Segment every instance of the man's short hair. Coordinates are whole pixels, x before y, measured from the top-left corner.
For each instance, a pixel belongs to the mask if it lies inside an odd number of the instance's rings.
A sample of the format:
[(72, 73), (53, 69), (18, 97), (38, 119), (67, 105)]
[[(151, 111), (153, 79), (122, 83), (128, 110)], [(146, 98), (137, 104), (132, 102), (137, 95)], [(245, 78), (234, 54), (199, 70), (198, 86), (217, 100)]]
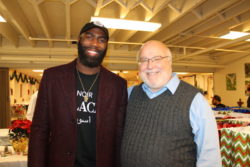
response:
[(213, 99), (217, 100), (217, 101), (221, 102), (221, 97), (217, 95), (214, 95)]

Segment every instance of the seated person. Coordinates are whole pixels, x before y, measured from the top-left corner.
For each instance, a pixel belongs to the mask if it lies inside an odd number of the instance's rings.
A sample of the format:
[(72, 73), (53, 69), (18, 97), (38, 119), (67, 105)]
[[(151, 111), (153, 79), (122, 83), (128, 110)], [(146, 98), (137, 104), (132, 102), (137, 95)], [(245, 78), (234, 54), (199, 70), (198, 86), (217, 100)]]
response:
[(221, 97), (217, 95), (214, 95), (213, 100), (212, 98), (212, 103), (215, 107), (216, 108), (222, 108), (227, 107), (225, 105), (221, 103)]

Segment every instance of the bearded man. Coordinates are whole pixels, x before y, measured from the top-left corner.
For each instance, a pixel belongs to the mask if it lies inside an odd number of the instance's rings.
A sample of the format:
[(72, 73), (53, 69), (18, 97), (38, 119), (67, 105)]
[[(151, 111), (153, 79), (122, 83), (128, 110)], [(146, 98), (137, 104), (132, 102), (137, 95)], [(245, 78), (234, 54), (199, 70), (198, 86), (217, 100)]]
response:
[(78, 42), (78, 58), (68, 64), (50, 68), (44, 71), (39, 90), (31, 131), (30, 138), (28, 158), (28, 167), (120, 167), (119, 159), (120, 155), (121, 135), (122, 134), (127, 101), (127, 85), (125, 80), (104, 68), (101, 64), (106, 54), (108, 45), (109, 35), (108, 31), (104, 26), (99, 23), (90, 22), (83, 26), (80, 32)]

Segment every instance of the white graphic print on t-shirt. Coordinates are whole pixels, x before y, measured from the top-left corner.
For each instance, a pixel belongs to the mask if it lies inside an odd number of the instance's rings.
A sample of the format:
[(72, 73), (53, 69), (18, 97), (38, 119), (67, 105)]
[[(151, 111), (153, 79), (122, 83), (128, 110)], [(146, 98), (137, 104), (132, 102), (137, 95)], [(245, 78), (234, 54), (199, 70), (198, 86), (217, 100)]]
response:
[(95, 113), (96, 115), (96, 110), (95, 108), (96, 104), (97, 103), (93, 102), (93, 92), (91, 92), (81, 91), (77, 90), (77, 98), (79, 98), (84, 99), (82, 98), (86, 95), (88, 96), (88, 100), (89, 101), (85, 102), (82, 100), (83, 101), (79, 104), (81, 105), (77, 107), (77, 112), (79, 112), (78, 115), (79, 117), (77, 119), (77, 124), (90, 124), (93, 116), (94, 116)]

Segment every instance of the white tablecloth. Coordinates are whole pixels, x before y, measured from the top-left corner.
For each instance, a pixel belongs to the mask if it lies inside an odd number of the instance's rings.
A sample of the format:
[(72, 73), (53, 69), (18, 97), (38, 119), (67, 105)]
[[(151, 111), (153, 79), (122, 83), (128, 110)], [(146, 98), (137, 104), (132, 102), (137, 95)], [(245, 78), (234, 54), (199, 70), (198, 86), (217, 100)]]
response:
[(8, 131), (10, 130), (6, 128), (4, 129), (0, 129), (0, 137), (3, 136), (8, 136)]
[(4, 157), (0, 157), (0, 167), (27, 167), (27, 156), (19, 155), (11, 155)]
[[(21, 155), (8, 155), (4, 157), (0, 156), (0, 167), (27, 167), (27, 156)], [(3, 154), (5, 144), (6, 145), (10, 145), (9, 140), (9, 138), (8, 133), (9, 129), (0, 129), (0, 153)], [(14, 153), (12, 146), (8, 146), (8, 150), (12, 153)]]
[(239, 118), (250, 118), (250, 114), (241, 113), (230, 111), (214, 111), (214, 113), (215, 117), (219, 117), (224, 118), (222, 117), (229, 116)]
[(8, 135), (9, 129), (0, 129), (0, 146), (6, 145), (10, 145), (9, 140), (9, 136)]

